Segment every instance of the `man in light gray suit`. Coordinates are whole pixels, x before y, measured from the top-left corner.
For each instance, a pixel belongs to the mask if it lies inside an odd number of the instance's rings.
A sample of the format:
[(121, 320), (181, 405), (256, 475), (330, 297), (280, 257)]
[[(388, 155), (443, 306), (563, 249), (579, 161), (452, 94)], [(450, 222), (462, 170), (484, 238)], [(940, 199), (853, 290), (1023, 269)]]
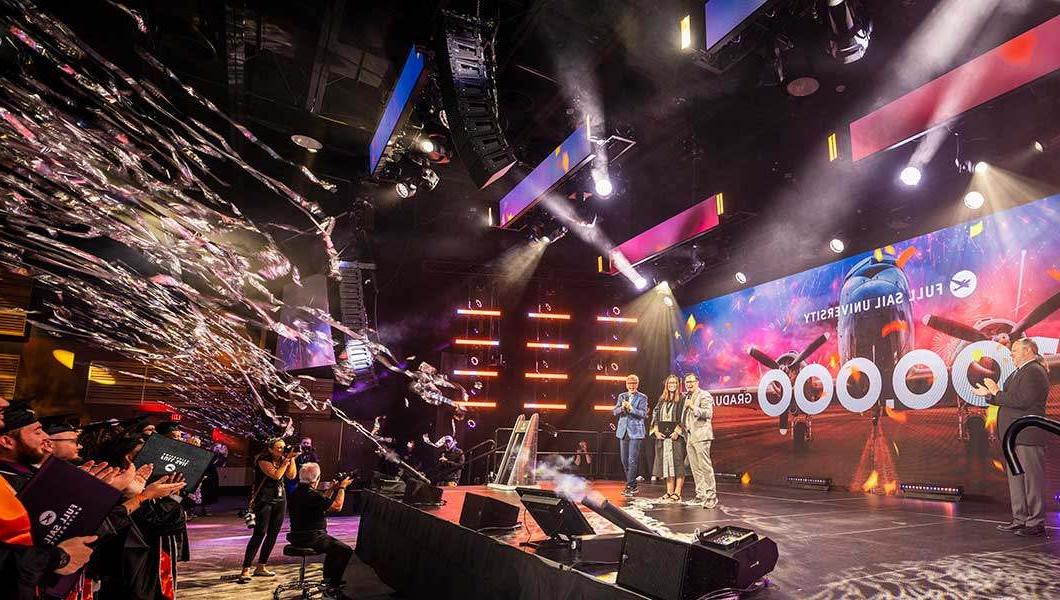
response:
[[(1010, 350), (1016, 369), (1005, 381), (1003, 390), (994, 380), (988, 378), (974, 388), (977, 394), (987, 396), (987, 402), (1000, 407), (997, 421), (999, 437), (1003, 437), (1013, 421), (1021, 417), (1031, 415), (1045, 416), (1050, 383), (1046, 363), (1039, 353), (1037, 344), (1028, 337), (1013, 341)], [(1022, 433), (1016, 441), (1015, 451), (1025, 469), (1024, 475), (1008, 474), (1012, 515), (1011, 523), (998, 526), (998, 529), (1028, 537), (1044, 535), (1046, 516), (1045, 488), (1046, 480), (1044, 459), (1048, 431), (1031, 428)]]
[(710, 449), (713, 438), (712, 420), (714, 403), (712, 395), (708, 392), (699, 388), (698, 376), (690, 372), (684, 377), (685, 395), (685, 412), (682, 421), (684, 429), (687, 433), (687, 452), (694, 479), (696, 494), (694, 502), (702, 504), (703, 508), (711, 509), (716, 507), (718, 503), (714, 471), (710, 457)]

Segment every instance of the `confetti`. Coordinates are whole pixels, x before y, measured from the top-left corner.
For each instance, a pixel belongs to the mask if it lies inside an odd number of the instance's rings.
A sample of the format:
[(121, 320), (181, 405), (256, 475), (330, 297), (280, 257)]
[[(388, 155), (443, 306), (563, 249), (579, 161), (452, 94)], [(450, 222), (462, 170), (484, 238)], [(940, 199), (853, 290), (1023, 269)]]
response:
[(881, 328), (881, 336), (884, 337), (896, 332), (902, 332), (907, 330), (908, 326), (906, 322), (900, 320), (896, 320), (888, 323)]
[(914, 256), (916, 255), (918, 251), (915, 247), (911, 246), (902, 251), (896, 260), (896, 265), (900, 268), (904, 268), (905, 264)]
[[(329, 411), (356, 428), (360, 427), (326, 398), (314, 397), (300, 379), (278, 369), (273, 354), (257, 344), (258, 331), (272, 331), (285, 338), (309, 342), (316, 335), (303, 318), (298, 325), (277, 320), (285, 305), (274, 293), (288, 283), (300, 284), (300, 275), (264, 226), (248, 220), (226, 195), (234, 188), (219, 173), (258, 184), (262, 201), (288, 203), (303, 217), (318, 244), (329, 276), (339, 279), (338, 254), (330, 238), (335, 219), (325, 215), (320, 206), (279, 180), (251, 166), (227, 140), (204, 122), (227, 124), (252, 146), (312, 185), (303, 187), (325, 195), (337, 189), (303, 166), (284, 159), (144, 49), (136, 50), (144, 75), (140, 80), (118, 68), (46, 13), (20, 0), (0, 0), (0, 28), (24, 59), (0, 69), (0, 135), (5, 138), (0, 150), (0, 272), (28, 273), (41, 293), (41, 309), (26, 316), (33, 325), (58, 336), (76, 337), (151, 367), (183, 404), (183, 414), (235, 434), (265, 436), (293, 432), (291, 419), (277, 410), (286, 403), (303, 410)], [(409, 379), (411, 390), (432, 405), (466, 399), (466, 392), (424, 363), (410, 371), (369, 331), (352, 331), (321, 310), (290, 306), (365, 344), (377, 362)], [(89, 378), (105, 386), (125, 383), (127, 372), (95, 369)], [(138, 12), (108, 0), (125, 17), (116, 25), (147, 30)], [(352, 366), (336, 365), (335, 382), (353, 382)]]

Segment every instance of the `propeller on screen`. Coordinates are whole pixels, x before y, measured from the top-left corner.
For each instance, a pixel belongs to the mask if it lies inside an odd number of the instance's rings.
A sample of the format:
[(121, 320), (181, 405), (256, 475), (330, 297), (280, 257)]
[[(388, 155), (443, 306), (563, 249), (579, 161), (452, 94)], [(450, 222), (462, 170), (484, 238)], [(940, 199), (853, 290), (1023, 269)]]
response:
[(987, 335), (971, 327), (953, 320), (935, 315), (925, 315), (922, 320), (924, 325), (955, 338), (969, 342), (985, 341), (991, 339)]
[(753, 358), (766, 367), (772, 369), (778, 369), (781, 367), (778, 363), (763, 352), (754, 346), (750, 346), (748, 349), (748, 354)]
[(1021, 337), (1025, 330), (1041, 321), (1060, 308), (1060, 292), (1058, 292), (1045, 300), (1029, 313), (1016, 325), (1010, 334), (1010, 338), (1015, 339)]
[(829, 335), (827, 333), (823, 333), (814, 340), (793, 360), (792, 365), (799, 365), (804, 361), (825, 343), (829, 339)]
[[(800, 364), (824, 344), (829, 338), (828, 333), (823, 333), (815, 339), (791, 362), (789, 366), (793, 367)], [(782, 366), (755, 346), (748, 347), (748, 354), (760, 363), (770, 369), (780, 369)]]

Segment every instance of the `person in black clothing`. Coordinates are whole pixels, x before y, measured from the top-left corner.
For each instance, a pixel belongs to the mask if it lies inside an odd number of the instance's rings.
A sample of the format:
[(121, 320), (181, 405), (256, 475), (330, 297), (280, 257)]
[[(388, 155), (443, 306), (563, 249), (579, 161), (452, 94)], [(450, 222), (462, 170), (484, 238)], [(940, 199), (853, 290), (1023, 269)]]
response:
[(36, 465), (40, 465), (45, 460), (48, 437), (34, 411), (21, 404), (8, 406), (4, 411), (4, 424), (0, 429), (0, 474), (9, 482), (16, 492), (20, 492), (37, 471)]
[(443, 439), (442, 450), (433, 474), (432, 480), (435, 484), (456, 486), (458, 482), (462, 468), (465, 462), (465, 458), (463, 450), (458, 447), (455, 439), (451, 436), (445, 436)]
[(296, 546), (314, 549), (325, 554), (323, 573), (324, 582), (336, 593), (341, 593), (342, 578), (353, 551), (351, 547), (327, 534), (326, 512), (338, 512), (343, 507), (346, 489), (351, 482), (349, 478), (337, 482), (333, 496), (326, 495), (317, 490), (320, 480), (320, 466), (316, 463), (305, 463), (298, 473), (299, 484), (289, 498), (290, 522), (290, 531), (287, 535), (288, 542)]
[(251, 500), (250, 506), (255, 516), (255, 528), (246, 548), (240, 582), (245, 583), (250, 581), (252, 564), (255, 552), (260, 548), (258, 565), (252, 576), (275, 577), (275, 573), (265, 568), (284, 520), (286, 490), (283, 480), (293, 478), (296, 473), (295, 461), (298, 455), (298, 448), (293, 448), (289, 452), (283, 439), (274, 439), (269, 441), (267, 449), (256, 458), (256, 475), (255, 492)]
[[(95, 537), (77, 537), (68, 539), (54, 546), (39, 544), (32, 539), (28, 515), (16, 496), (14, 491), (4, 478), (0, 478), (0, 577), (2, 597), (23, 600), (32, 600), (36, 595), (36, 587), (45, 576), (53, 572), (62, 575), (73, 573), (82, 568), (88, 561), (93, 551), (87, 544), (94, 542)], [(0, 394), (0, 431), (6, 432), (9, 426), (5, 419), (9, 405), (7, 400)]]
[[(305, 464), (310, 462), (319, 464), (318, 457), (313, 447), (313, 442), (311, 437), (305, 437), (300, 440), (299, 449), (300, 453), (296, 460), (296, 473)], [(299, 483), (296, 477), (288, 481), (286, 487), (289, 495), (293, 492)]]

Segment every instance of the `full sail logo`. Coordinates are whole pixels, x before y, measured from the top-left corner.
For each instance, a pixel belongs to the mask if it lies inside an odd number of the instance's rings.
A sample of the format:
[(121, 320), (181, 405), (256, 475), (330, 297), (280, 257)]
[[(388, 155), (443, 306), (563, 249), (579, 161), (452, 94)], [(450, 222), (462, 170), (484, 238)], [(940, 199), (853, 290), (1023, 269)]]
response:
[(977, 286), (977, 277), (975, 273), (969, 270), (962, 270), (952, 276), (949, 283), (949, 287), (951, 294), (957, 298), (965, 298), (971, 295), (975, 290)]

